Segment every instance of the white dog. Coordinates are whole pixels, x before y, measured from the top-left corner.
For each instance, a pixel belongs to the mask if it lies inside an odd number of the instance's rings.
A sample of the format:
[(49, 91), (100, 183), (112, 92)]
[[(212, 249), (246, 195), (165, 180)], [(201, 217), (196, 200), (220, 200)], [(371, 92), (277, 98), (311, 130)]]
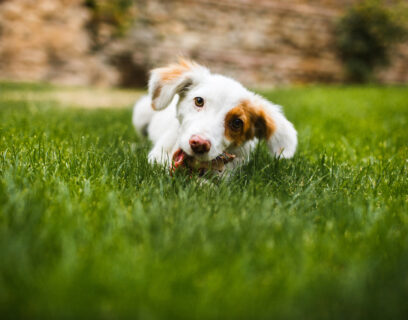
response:
[(152, 70), (148, 86), (149, 94), (143, 97), (135, 104), (133, 114), (133, 123), (138, 133), (147, 133), (154, 146), (148, 156), (149, 162), (169, 165), (172, 169), (182, 166), (206, 171), (211, 168), (222, 172), (225, 168), (236, 166), (246, 160), (259, 139), (265, 139), (271, 153), (277, 157), (290, 158), (294, 155), (297, 144), (297, 133), (292, 124), (285, 118), (280, 106), (273, 104), (262, 97), (249, 91), (236, 81), (224, 76), (210, 73), (208, 69), (195, 63), (184, 60), (180, 60), (178, 64)]

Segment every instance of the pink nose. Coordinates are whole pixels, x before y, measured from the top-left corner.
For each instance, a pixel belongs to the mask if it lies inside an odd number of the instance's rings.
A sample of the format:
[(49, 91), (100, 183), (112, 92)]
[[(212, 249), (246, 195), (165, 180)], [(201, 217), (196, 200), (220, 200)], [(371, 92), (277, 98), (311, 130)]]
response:
[(197, 135), (194, 135), (190, 138), (189, 143), (194, 153), (201, 154), (208, 152), (210, 150), (211, 146), (211, 142), (208, 140), (204, 139), (201, 137)]

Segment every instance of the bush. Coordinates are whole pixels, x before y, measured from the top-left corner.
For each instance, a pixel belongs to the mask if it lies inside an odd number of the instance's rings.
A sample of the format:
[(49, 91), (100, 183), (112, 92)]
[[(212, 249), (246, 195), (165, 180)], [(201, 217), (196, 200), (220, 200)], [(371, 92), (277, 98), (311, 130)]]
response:
[(366, 1), (351, 7), (345, 15), (340, 20), (337, 27), (337, 46), (340, 57), (344, 64), (349, 80), (356, 82), (364, 82), (372, 80), (373, 74), (375, 70), (388, 65), (390, 61), (390, 50), (394, 44), (403, 40), (407, 32), (403, 16), (394, 9), (397, 7), (386, 6), (380, 1)]
[(136, 1), (132, 0), (85, 0), (84, 2), (85, 6), (89, 8), (91, 13), (91, 20), (89, 26), (89, 28), (94, 38), (96, 47), (99, 47), (110, 40), (113, 37), (123, 36), (131, 26), (135, 17)]

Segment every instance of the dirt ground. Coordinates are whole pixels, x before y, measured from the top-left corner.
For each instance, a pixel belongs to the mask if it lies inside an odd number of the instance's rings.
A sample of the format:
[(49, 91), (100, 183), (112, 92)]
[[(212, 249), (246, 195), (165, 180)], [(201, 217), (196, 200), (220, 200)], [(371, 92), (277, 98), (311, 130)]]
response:
[(47, 90), (35, 91), (37, 90), (3, 92), (2, 96), (2, 100), (15, 101), (23, 101), (40, 102), (47, 101), (58, 104), (59, 106), (68, 107), (85, 108), (89, 109), (96, 108), (122, 108), (132, 106), (138, 98), (146, 92), (139, 90), (111, 89), (87, 88), (67, 88), (58, 88)]

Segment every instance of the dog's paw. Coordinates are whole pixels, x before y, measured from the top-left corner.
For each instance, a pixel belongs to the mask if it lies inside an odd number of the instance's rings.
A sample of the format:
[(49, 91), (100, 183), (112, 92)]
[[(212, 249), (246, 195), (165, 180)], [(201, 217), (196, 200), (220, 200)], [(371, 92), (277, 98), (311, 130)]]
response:
[(160, 148), (153, 148), (148, 155), (148, 161), (151, 165), (158, 164), (165, 165), (170, 162), (170, 158), (168, 154)]

